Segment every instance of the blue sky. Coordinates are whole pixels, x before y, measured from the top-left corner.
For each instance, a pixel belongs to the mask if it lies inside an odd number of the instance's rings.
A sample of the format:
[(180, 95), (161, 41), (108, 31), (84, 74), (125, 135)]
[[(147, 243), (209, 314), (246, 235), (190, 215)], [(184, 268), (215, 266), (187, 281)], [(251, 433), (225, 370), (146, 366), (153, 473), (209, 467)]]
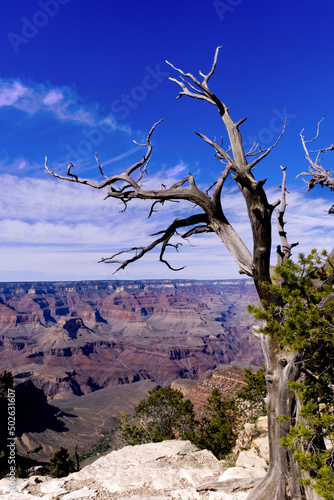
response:
[[(115, 266), (98, 264), (98, 260), (124, 248), (149, 243), (149, 234), (165, 227), (177, 216), (191, 213), (191, 206), (173, 204), (147, 220), (148, 204), (135, 201), (125, 213), (119, 213), (122, 208), (116, 201), (103, 200), (105, 193), (54, 179), (44, 173), (44, 158), (47, 154), (50, 168), (65, 174), (67, 163), (74, 162), (79, 176), (98, 179), (94, 155), (96, 151), (106, 173), (112, 175), (139, 159), (143, 152), (133, 141), (142, 141), (155, 121), (164, 118), (153, 134), (153, 157), (149, 167), (150, 185), (169, 184), (191, 172), (201, 186), (209, 186), (221, 170), (210, 148), (193, 132), (201, 132), (212, 138), (225, 134), (220, 118), (213, 106), (186, 98), (176, 99), (178, 88), (169, 78), (177, 76), (165, 60), (198, 76), (198, 71), (209, 72), (216, 46), (222, 46), (211, 88), (228, 105), (235, 120), (250, 116), (241, 129), (246, 148), (256, 141), (266, 148), (275, 141), (286, 115), (288, 121), (286, 132), (278, 145), (254, 173), (257, 178), (268, 177), (269, 200), (276, 200), (281, 179), (280, 165), (287, 167), (289, 192), (286, 218), (290, 241), (300, 241), (299, 251), (306, 251), (314, 247), (330, 249), (334, 246), (331, 216), (323, 212), (333, 204), (332, 193), (317, 188), (307, 194), (302, 178), (295, 180), (296, 174), (308, 168), (298, 136), (304, 127), (307, 138), (314, 136), (318, 121), (325, 115), (316, 147), (326, 147), (334, 142), (333, 53), (332, 25), (334, 16), (334, 5), (331, 1), (197, 0), (129, 1), (125, 2), (74, 0), (14, 0), (3, 4), (0, 22), (0, 180), (2, 188), (0, 201), (1, 281), (174, 278), (222, 279), (239, 277), (237, 266), (215, 235), (198, 236), (184, 243), (178, 254), (170, 253), (170, 262), (177, 267), (187, 265), (182, 272), (174, 273), (158, 261), (156, 252), (113, 276)], [(227, 183), (223, 202), (227, 217), (249, 245), (250, 235), (242, 201), (231, 180)], [(329, 155), (324, 157), (323, 165), (330, 169), (334, 159)]]

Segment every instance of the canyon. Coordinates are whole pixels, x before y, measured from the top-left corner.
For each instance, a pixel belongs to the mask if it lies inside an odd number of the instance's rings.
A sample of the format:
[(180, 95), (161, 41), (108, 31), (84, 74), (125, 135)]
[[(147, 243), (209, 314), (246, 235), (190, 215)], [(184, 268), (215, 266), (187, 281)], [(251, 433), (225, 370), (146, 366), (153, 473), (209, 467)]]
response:
[[(250, 332), (255, 320), (247, 312), (247, 304), (256, 302), (257, 298), (254, 286), (250, 280), (226, 280), (212, 281), (178, 280), (115, 281), (0, 283), (0, 373), (9, 370), (13, 372), (17, 396), (17, 450), (20, 455), (36, 462), (45, 462), (61, 446), (68, 448), (70, 453), (87, 451), (103, 438), (105, 432), (113, 426), (120, 412), (132, 413), (137, 405), (154, 387), (172, 384), (192, 400), (198, 409), (204, 404), (213, 387), (221, 388), (224, 397), (231, 397), (242, 386), (243, 366), (260, 366), (264, 362), (259, 342)], [(239, 368), (220, 374), (219, 370), (238, 364)]]
[(69, 391), (79, 396), (113, 385), (126, 384), (149, 378), (159, 385), (168, 385), (177, 378), (202, 379), (218, 366), (235, 363), (260, 366), (263, 361), (259, 342), (250, 334), (254, 319), (246, 312), (247, 304), (256, 302), (256, 294), (253, 284), (247, 280), (213, 281), (148, 280), (144, 281), (102, 281), (27, 283), (0, 283), (0, 372), (10, 369), (17, 381), (30, 380), (50, 398), (59, 393)]

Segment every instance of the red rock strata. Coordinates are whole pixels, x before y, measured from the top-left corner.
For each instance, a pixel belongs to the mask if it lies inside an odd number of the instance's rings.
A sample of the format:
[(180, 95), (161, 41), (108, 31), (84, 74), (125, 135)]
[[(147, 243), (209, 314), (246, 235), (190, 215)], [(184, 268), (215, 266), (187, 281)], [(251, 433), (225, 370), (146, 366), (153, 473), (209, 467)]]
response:
[(252, 317), (245, 312), (247, 304), (256, 301), (256, 292), (250, 281), (244, 280), (216, 281), (151, 280), (147, 281), (90, 281), (70, 283), (0, 283), (0, 371), (11, 369), (18, 379), (31, 378), (36, 386), (45, 390), (49, 397), (61, 392), (70, 390), (79, 395), (112, 385), (127, 383), (149, 378), (161, 385), (166, 385), (178, 378), (203, 379), (208, 370), (214, 369), (221, 364), (239, 363), (261, 365), (263, 361), (259, 344), (251, 334)]
[(172, 387), (181, 391), (185, 397), (191, 400), (197, 415), (202, 415), (204, 411), (203, 408), (207, 403), (207, 399), (211, 394), (213, 389), (219, 389), (222, 395), (222, 398), (232, 398), (236, 397), (236, 393), (245, 385), (244, 378), (244, 370), (236, 366), (231, 366), (231, 367), (215, 371), (211, 377), (200, 382), (193, 381), (189, 382), (181, 379), (177, 380), (172, 383)]

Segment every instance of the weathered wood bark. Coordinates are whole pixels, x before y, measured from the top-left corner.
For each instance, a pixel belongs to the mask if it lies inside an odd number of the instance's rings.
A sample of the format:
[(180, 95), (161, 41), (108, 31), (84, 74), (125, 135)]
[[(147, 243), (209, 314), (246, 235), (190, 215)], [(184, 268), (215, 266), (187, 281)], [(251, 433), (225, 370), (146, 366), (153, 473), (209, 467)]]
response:
[[(97, 164), (103, 179), (100, 183), (80, 178), (71, 172), (74, 165), (70, 164), (65, 177), (50, 170), (45, 160), (45, 166), (47, 173), (64, 180), (85, 184), (97, 189), (107, 188), (107, 198), (112, 197), (121, 200), (125, 207), (133, 199), (148, 199), (153, 201), (149, 216), (153, 215), (155, 204), (178, 200), (184, 200), (199, 207), (200, 213), (188, 217), (175, 219), (168, 228), (153, 235), (157, 237), (150, 245), (128, 249), (103, 259), (103, 262), (120, 264), (118, 270), (141, 258), (156, 246), (161, 245), (160, 260), (173, 269), (164, 256), (167, 248), (172, 246), (177, 249), (178, 245), (172, 243), (173, 236), (183, 228), (188, 228), (181, 236), (185, 238), (204, 232), (215, 232), (233, 256), (240, 268), (240, 272), (253, 278), (260, 298), (266, 306), (275, 300), (268, 290), (270, 279), (270, 259), (272, 239), (271, 229), (272, 215), (281, 200), (272, 204), (268, 202), (264, 188), (265, 180), (256, 181), (252, 172), (257, 163), (266, 157), (277, 143), (284, 131), (285, 127), (274, 145), (262, 150), (257, 144), (245, 153), (239, 128), (247, 118), (234, 122), (227, 107), (208, 87), (208, 83), (215, 70), (219, 48), (216, 51), (211, 71), (206, 75), (199, 73), (203, 80), (199, 81), (190, 73), (185, 73), (171, 65), (179, 74), (179, 79), (170, 78), (182, 88), (178, 98), (184, 95), (209, 102), (217, 108), (228, 135), (230, 147), (226, 150), (203, 134), (197, 134), (214, 149), (216, 158), (224, 165), (222, 173), (218, 176), (216, 182), (205, 192), (200, 190), (191, 174), (170, 187), (162, 186), (155, 190), (144, 190), (142, 182), (152, 151), (151, 136), (157, 124), (153, 126), (147, 137), (147, 151), (140, 161), (132, 165), (123, 172), (109, 177), (105, 175), (97, 158)], [(293, 418), (298, 410), (298, 403), (288, 388), (288, 381), (299, 379), (299, 354), (289, 352), (267, 336), (259, 334), (265, 358), (268, 396), (267, 401), (268, 410), (270, 463), (267, 475), (257, 484), (247, 498), (254, 500), (279, 500), (313, 498), (310, 492), (305, 492), (298, 482), (298, 469), (289, 451), (280, 445), (280, 438), (286, 436), (289, 430), (288, 422), (280, 423), (277, 418), (285, 414)], [(252, 254), (228, 221), (223, 211), (221, 200), (224, 183), (229, 173), (234, 178), (245, 200), (253, 237), (253, 249)], [(282, 243), (278, 250), (279, 263), (283, 263), (290, 256), (293, 245), (289, 244), (284, 230), (285, 196), (285, 171), (283, 168), (282, 201), (281, 208), (277, 212), (278, 228)], [(123, 260), (122, 255), (133, 251), (133, 256)], [(137, 180), (132, 176), (138, 175)]]
[(256, 499), (260, 500), (265, 499), (280, 500), (305, 498), (298, 482), (299, 470), (289, 451), (280, 444), (280, 439), (289, 433), (289, 422), (280, 423), (276, 418), (284, 415), (293, 416), (296, 410), (296, 400), (288, 387), (288, 380), (295, 381), (299, 376), (299, 371), (297, 363), (299, 354), (289, 352), (267, 336), (260, 334), (262, 348), (265, 358), (267, 386), (267, 402), (269, 445), (269, 466), (267, 474), (264, 478), (251, 492), (248, 496), (249, 500)]
[(298, 361), (298, 353), (292, 353), (281, 347), (272, 340), (269, 340), (266, 335), (261, 340), (263, 351), (266, 357), (267, 375), (267, 388), (268, 392), (267, 403), (269, 438), (269, 466), (267, 474), (257, 486), (249, 493), (247, 500), (292, 500), (302, 499), (309, 500), (321, 500), (320, 496), (314, 491), (300, 485), (297, 478), (302, 476), (292, 456), (292, 452), (280, 444), (280, 439), (288, 435), (290, 422), (278, 422), (277, 417), (284, 415), (291, 416), (292, 419), (298, 419), (300, 405), (298, 399), (289, 391), (288, 381), (296, 381), (300, 376)]

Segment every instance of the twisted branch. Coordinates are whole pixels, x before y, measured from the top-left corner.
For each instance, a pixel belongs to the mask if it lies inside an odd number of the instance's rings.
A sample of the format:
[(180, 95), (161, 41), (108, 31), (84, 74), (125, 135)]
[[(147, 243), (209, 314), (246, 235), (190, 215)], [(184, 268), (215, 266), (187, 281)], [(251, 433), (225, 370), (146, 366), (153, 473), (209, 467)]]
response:
[[(156, 200), (161, 203), (165, 201), (178, 200), (184, 199), (202, 207), (203, 209), (212, 203), (209, 196), (198, 189), (196, 185), (194, 177), (190, 174), (174, 184), (169, 189), (162, 185), (160, 189), (154, 190), (146, 190), (142, 188), (142, 177), (146, 172), (147, 166), (151, 158), (152, 147), (151, 140), (151, 136), (157, 124), (162, 120), (154, 124), (149, 133), (146, 140), (147, 150), (144, 156), (137, 162), (132, 165), (122, 173), (107, 177), (103, 172), (102, 168), (96, 155), (97, 164), (101, 174), (104, 178), (103, 182), (97, 183), (87, 179), (83, 179), (72, 173), (72, 168), (76, 167), (71, 163), (68, 167), (66, 176), (61, 175), (49, 169), (46, 156), (45, 161), (45, 172), (57, 178), (68, 181), (87, 185), (95, 189), (100, 189), (107, 188), (107, 194), (106, 198), (110, 197), (120, 199), (124, 204), (126, 209), (127, 203), (133, 199), (147, 199)], [(130, 175), (139, 170), (139, 177), (135, 180)], [(187, 182), (190, 185), (183, 187)], [(151, 208), (150, 215), (154, 212)]]
[[(148, 134), (146, 140), (147, 150), (146, 152), (139, 162), (137, 162), (132, 165), (122, 173), (109, 177), (105, 176), (96, 154), (95, 156), (101, 175), (106, 179), (100, 183), (96, 183), (86, 179), (81, 179), (76, 175), (71, 173), (71, 169), (75, 167), (71, 162), (67, 169), (67, 175), (65, 176), (58, 174), (48, 168), (47, 161), (47, 157), (45, 157), (45, 172), (57, 178), (71, 182), (75, 182), (87, 185), (96, 189), (102, 189), (106, 187), (115, 195), (118, 193), (117, 197), (122, 198), (122, 194), (126, 188), (132, 187), (135, 190), (139, 190), (140, 188), (136, 181), (135, 181), (130, 177), (133, 172), (139, 169), (145, 169), (150, 158), (152, 151), (151, 136), (155, 128), (162, 120), (155, 123)], [(110, 185), (117, 183), (118, 181), (125, 182), (125, 186), (117, 189), (114, 188)], [(141, 179), (141, 175), (139, 175), (139, 180)]]
[[(154, 124), (147, 136), (146, 143), (140, 145), (146, 147), (146, 151), (142, 158), (121, 173), (107, 177), (95, 154), (95, 158), (99, 171), (104, 180), (97, 182), (81, 178), (72, 172), (75, 167), (72, 163), (68, 166), (66, 175), (60, 175), (49, 169), (45, 158), (45, 169), (48, 174), (60, 179), (87, 185), (95, 189), (107, 189), (107, 198), (119, 199), (124, 205), (124, 211), (132, 199), (152, 200), (148, 216), (152, 216), (159, 202), (163, 206), (165, 201), (177, 202), (181, 200), (186, 200), (203, 210), (202, 214), (182, 219), (177, 219), (165, 230), (155, 235), (162, 235), (147, 246), (136, 247), (120, 252), (102, 260), (102, 262), (121, 264), (118, 269), (123, 269), (130, 263), (138, 260), (161, 243), (160, 260), (173, 269), (163, 257), (168, 246), (173, 246), (177, 251), (179, 245), (173, 245), (170, 240), (180, 227), (195, 225), (182, 238), (206, 232), (215, 232), (223, 242), (238, 264), (241, 272), (253, 277), (256, 283), (270, 281), (271, 218), (275, 205), (269, 205), (263, 186), (266, 180), (256, 181), (252, 173), (254, 166), (269, 154), (284, 133), (286, 122), (280, 135), (274, 144), (264, 150), (253, 148), (247, 155), (259, 156), (248, 165), (239, 128), (245, 121), (247, 117), (234, 122), (229, 113), (229, 108), (208, 88), (209, 81), (215, 71), (220, 47), (215, 50), (214, 58), (210, 71), (206, 74), (199, 71), (202, 81), (168, 63), (179, 75), (179, 79), (170, 78), (182, 88), (177, 97), (185, 95), (208, 102), (216, 106), (225, 126), (231, 144), (225, 149), (209, 139), (203, 134), (197, 134), (215, 149), (215, 157), (224, 164), (224, 169), (215, 182), (204, 192), (199, 189), (191, 173), (170, 187), (160, 184), (160, 189), (143, 189), (144, 179), (152, 152), (151, 135), (160, 121)], [(253, 255), (228, 221), (222, 209), (221, 196), (225, 181), (230, 173), (237, 183), (245, 200), (253, 234)], [(136, 253), (130, 259), (120, 260), (118, 256), (131, 251)]]
[(285, 224), (284, 217), (287, 204), (286, 203), (286, 167), (281, 167), (283, 178), (281, 188), (281, 193), (282, 201), (281, 199), (280, 209), (276, 208), (275, 209), (277, 216), (277, 225), (278, 231), (281, 241), (281, 245), (277, 245), (277, 264), (283, 265), (286, 260), (290, 258), (292, 248), (298, 245), (298, 242), (292, 244), (288, 243), (287, 234), (285, 230)]
[[(213, 63), (211, 69), (207, 75), (204, 75), (200, 70), (199, 73), (203, 78), (203, 81), (201, 82), (190, 73), (185, 73), (180, 69), (175, 67), (174, 65), (167, 61), (165, 62), (169, 65), (175, 70), (181, 74), (180, 80), (170, 77), (169, 79), (177, 84), (181, 87), (182, 91), (178, 93), (177, 99), (185, 95), (194, 98), (207, 101), (212, 104), (217, 106), (220, 114), (222, 117), (227, 109), (223, 103), (216, 97), (214, 93), (209, 90), (208, 86), (208, 82), (211, 77), (214, 73), (216, 66), (219, 51), (221, 48), (220, 46), (216, 49)], [(191, 83), (192, 81), (195, 85), (195, 86)], [(192, 92), (189, 88), (193, 90)], [(190, 80), (191, 82), (187, 81)]]
[[(317, 132), (315, 136), (309, 140), (305, 140), (305, 136), (303, 134), (304, 128), (300, 134), (303, 148), (305, 152), (305, 157), (309, 163), (309, 172), (302, 172), (295, 177), (297, 178), (304, 175), (313, 177), (307, 182), (308, 187), (308, 191), (318, 184), (322, 187), (324, 186), (328, 187), (332, 191), (334, 191), (334, 185), (333, 170), (326, 170), (319, 162), (323, 159), (319, 156), (325, 152), (334, 150), (334, 144), (328, 147), (316, 150), (308, 150), (307, 144), (313, 142), (317, 139), (319, 135), (320, 125), (324, 117), (318, 123), (317, 128)], [(334, 204), (328, 212), (329, 213), (334, 213)], [(316, 153), (315, 159), (313, 160), (310, 153)]]
[[(172, 244), (170, 242), (171, 238), (176, 234), (180, 234), (176, 231), (183, 227), (191, 226), (203, 223), (208, 224), (209, 222), (208, 217), (204, 214), (197, 214), (184, 219), (176, 218), (170, 226), (166, 229), (150, 235), (151, 236), (157, 236), (161, 234), (162, 236), (156, 239), (150, 244), (146, 246), (134, 247), (118, 252), (107, 258), (103, 258), (98, 262), (111, 263), (116, 263), (121, 264), (113, 274), (122, 269), (125, 269), (129, 264), (142, 258), (147, 253), (160, 244), (162, 244), (159, 260), (167, 265), (168, 268), (174, 271), (181, 271), (185, 266), (178, 268), (173, 268), (164, 257), (165, 252), (168, 246), (173, 247), (178, 251), (178, 247), (182, 243)], [(198, 232), (203, 232), (202, 228), (207, 226), (197, 226), (180, 237), (184, 238), (184, 239)], [(129, 252), (135, 252), (134, 256), (125, 260), (116, 259), (118, 256)], [(206, 231), (210, 231), (209, 227)]]

